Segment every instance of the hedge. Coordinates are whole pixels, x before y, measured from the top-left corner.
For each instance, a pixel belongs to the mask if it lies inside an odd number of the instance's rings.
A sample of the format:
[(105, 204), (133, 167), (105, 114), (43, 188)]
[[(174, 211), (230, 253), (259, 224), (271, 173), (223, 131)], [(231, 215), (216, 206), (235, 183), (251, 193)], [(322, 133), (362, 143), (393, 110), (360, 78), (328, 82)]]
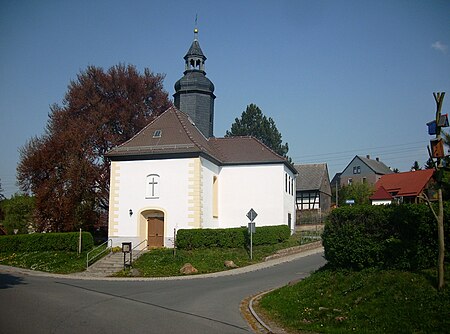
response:
[[(216, 247), (221, 248), (243, 248), (249, 245), (249, 235), (246, 227), (241, 227), (239, 228), (217, 229), (181, 229), (177, 231), (177, 239), (176, 244), (177, 248), (190, 250), (191, 249)], [(253, 245), (273, 244), (285, 241), (290, 237), (290, 228), (286, 225), (281, 225), (279, 226), (273, 226), (257, 227), (255, 232), (252, 237)]]
[[(0, 252), (20, 252), (43, 251), (78, 251), (79, 236), (79, 232), (70, 232), (68, 233), (38, 233), (30, 234), (12, 235), (0, 236)], [(82, 250), (84, 251), (92, 249), (94, 243), (92, 235), (88, 232), (82, 232)]]
[[(380, 206), (366, 206), (344, 207), (333, 210), (327, 219), (322, 237), (325, 253), (325, 257), (331, 267), (358, 269), (373, 267), (388, 269), (413, 270), (428, 268), (436, 264), (438, 248), (437, 239), (437, 224), (433, 215), (426, 204), (406, 204), (404, 205)], [(448, 257), (450, 237), (449, 217), (450, 211), (450, 205), (446, 202), (444, 216), (446, 252)]]

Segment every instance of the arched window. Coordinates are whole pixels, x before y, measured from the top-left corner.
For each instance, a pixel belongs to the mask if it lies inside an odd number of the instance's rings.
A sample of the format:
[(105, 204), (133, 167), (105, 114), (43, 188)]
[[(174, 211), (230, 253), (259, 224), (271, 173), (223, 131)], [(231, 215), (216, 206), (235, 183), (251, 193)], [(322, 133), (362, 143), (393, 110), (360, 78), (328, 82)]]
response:
[(159, 198), (160, 176), (157, 174), (149, 174), (146, 178), (146, 198)]

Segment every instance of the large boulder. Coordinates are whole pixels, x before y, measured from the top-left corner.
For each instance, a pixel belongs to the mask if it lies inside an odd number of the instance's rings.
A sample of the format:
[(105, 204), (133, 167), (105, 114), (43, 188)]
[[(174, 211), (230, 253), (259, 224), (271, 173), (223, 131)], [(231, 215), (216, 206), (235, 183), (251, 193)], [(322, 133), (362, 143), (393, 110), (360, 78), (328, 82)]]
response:
[(185, 263), (180, 270), (180, 273), (187, 275), (194, 274), (198, 273), (198, 270), (191, 264), (189, 263)]
[(227, 268), (238, 268), (238, 266), (231, 260), (227, 260), (225, 261), (224, 262), (224, 266)]

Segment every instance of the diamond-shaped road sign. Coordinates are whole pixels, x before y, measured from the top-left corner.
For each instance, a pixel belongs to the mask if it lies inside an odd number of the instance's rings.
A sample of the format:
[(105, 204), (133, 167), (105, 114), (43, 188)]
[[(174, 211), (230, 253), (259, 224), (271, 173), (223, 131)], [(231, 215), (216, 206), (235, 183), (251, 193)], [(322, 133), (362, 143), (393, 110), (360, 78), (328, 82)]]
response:
[(253, 209), (252, 207), (249, 212), (247, 214), (248, 219), (252, 222), (253, 222), (253, 221), (257, 216), (257, 214)]

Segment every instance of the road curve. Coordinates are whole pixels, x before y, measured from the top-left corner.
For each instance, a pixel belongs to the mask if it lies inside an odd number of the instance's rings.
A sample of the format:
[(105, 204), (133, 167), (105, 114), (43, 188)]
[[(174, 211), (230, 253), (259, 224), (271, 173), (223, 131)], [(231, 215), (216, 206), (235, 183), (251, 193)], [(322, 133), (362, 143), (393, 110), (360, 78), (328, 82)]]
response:
[(0, 332), (13, 333), (144, 333), (251, 333), (252, 331), (240, 313), (239, 304), (246, 297), (305, 277), (325, 263), (322, 250), (318, 249), (259, 264), (220, 273), (182, 277), (165, 278), (97, 279), (80, 278), (75, 275), (58, 275), (34, 272), (22, 269), (0, 266), (0, 304), (2, 308), (0, 315)]

